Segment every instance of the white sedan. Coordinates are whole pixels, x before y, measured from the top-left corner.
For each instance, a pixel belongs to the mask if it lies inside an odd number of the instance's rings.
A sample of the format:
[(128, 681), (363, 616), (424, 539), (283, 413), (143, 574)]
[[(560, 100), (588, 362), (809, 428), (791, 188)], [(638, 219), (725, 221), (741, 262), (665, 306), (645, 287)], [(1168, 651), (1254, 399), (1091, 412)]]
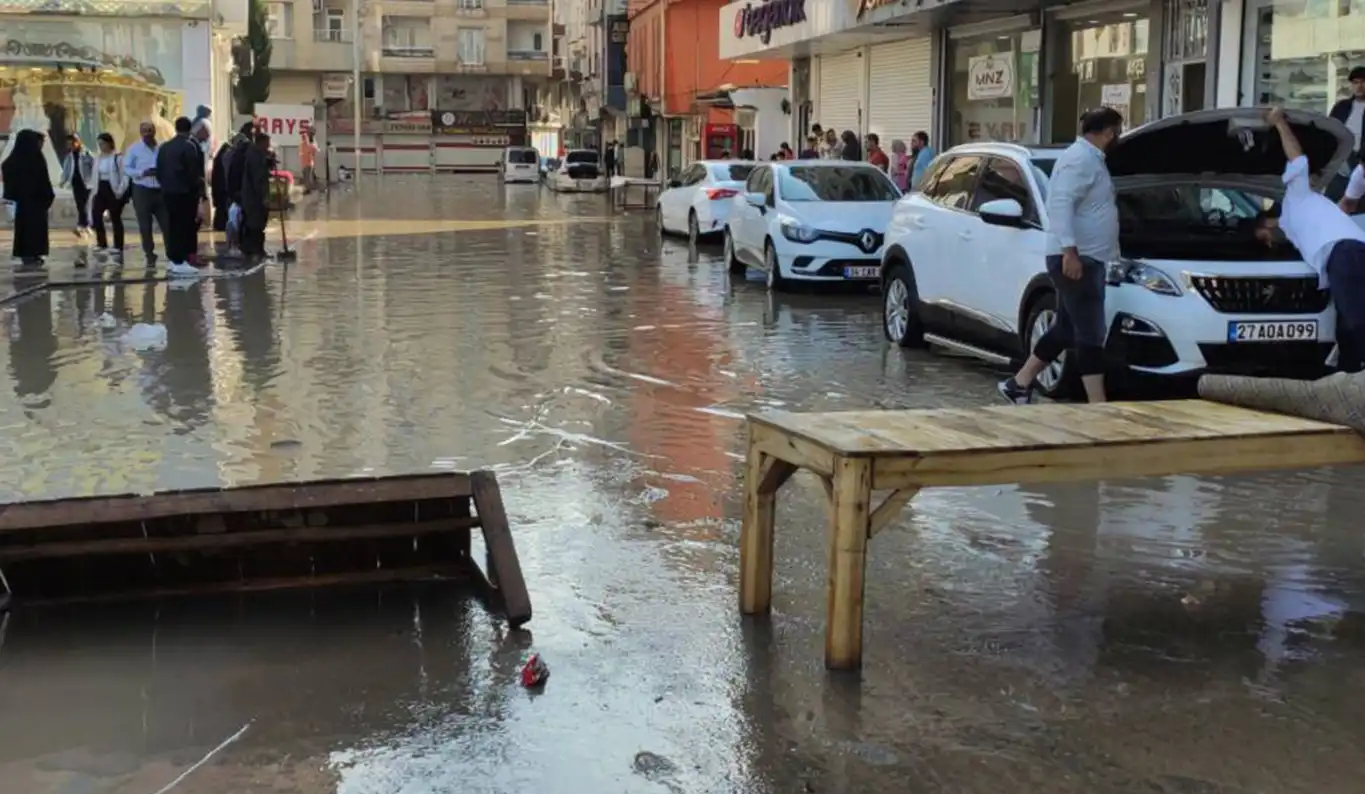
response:
[(743, 192), (745, 181), (754, 167), (753, 162), (739, 161), (699, 161), (691, 164), (660, 193), (655, 207), (660, 233), (685, 233), (693, 244), (703, 237), (723, 232), (735, 196)]
[(732, 272), (741, 272), (749, 266), (765, 270), (769, 287), (779, 291), (793, 281), (824, 282), (876, 282), (879, 277), (886, 229), (901, 192), (878, 167), (860, 162), (802, 160), (757, 164), (747, 178), (743, 194), (735, 197), (725, 233), (725, 259)]
[(609, 182), (596, 150), (572, 150), (567, 153), (554, 172), (547, 175), (547, 184), (554, 192), (606, 192), (609, 187)]

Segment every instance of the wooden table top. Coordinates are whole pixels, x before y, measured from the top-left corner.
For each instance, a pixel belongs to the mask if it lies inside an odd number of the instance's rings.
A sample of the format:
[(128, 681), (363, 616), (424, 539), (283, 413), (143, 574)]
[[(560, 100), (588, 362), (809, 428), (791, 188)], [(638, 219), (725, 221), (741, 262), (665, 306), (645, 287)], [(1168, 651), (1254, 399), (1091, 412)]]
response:
[(1342, 426), (1199, 400), (1174, 400), (1136, 403), (1112, 403), (1095, 405), (1050, 403), (1034, 405), (898, 411), (882, 410), (813, 413), (767, 412), (749, 415), (749, 421), (805, 440), (845, 457), (923, 457), (1085, 447), (1115, 447), (1211, 440), (1321, 437), (1328, 446), (1333, 439), (1365, 448), (1358, 433)]

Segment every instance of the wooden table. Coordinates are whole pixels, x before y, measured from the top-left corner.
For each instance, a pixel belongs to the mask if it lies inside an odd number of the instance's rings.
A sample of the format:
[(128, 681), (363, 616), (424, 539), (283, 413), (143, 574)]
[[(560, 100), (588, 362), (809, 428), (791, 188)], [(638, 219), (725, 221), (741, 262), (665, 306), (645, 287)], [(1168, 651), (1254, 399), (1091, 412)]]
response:
[[(769, 613), (772, 596), (774, 522), (777, 491), (797, 469), (806, 469), (818, 475), (828, 499), (830, 524), (827, 599), (826, 667), (834, 670), (861, 667), (863, 594), (868, 540), (890, 523), (921, 488), (1254, 471), (1365, 463), (1365, 439), (1346, 427), (1197, 400), (1089, 405), (1055, 404), (932, 410), (811, 413), (771, 412), (749, 416), (745, 503), (741, 537), (740, 609), (746, 615)], [(887, 494), (874, 502), (877, 491)]]
[[(612, 183), (611, 188), (614, 207), (618, 209), (654, 209), (657, 198), (661, 189), (661, 184), (657, 180), (630, 178), (626, 177)], [(638, 195), (638, 200), (632, 202), (631, 197), (632, 190)]]

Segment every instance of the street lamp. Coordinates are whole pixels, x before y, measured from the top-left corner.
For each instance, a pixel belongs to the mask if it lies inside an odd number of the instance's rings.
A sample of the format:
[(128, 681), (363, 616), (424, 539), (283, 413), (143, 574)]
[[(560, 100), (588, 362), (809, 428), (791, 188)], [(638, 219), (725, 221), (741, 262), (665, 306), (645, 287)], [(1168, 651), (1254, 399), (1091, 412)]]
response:
[(361, 170), (361, 155), (360, 138), (362, 119), (363, 89), (361, 74), (361, 60), (362, 56), (361, 39), (361, 15), (368, 10), (368, 4), (358, 0), (352, 0), (353, 14), (353, 72), (352, 76), (353, 94), (353, 150), (355, 161), (355, 169), (353, 179), (354, 189), (359, 189)]

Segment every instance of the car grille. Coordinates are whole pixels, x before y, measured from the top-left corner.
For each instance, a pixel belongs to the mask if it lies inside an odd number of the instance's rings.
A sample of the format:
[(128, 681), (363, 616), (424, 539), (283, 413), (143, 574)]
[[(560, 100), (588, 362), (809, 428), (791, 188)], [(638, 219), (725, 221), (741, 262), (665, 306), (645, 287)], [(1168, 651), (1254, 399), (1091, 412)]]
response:
[(1223, 344), (1200, 344), (1199, 348), (1206, 362), (1208, 371), (1229, 374), (1256, 375), (1274, 375), (1288, 377), (1317, 377), (1325, 373), (1326, 368), (1324, 363), (1333, 346), (1329, 343), (1315, 342), (1272, 342), (1268, 343)]
[(1319, 289), (1317, 276), (1295, 277), (1233, 277), (1191, 276), (1192, 285), (1217, 312), (1232, 314), (1315, 314), (1327, 309), (1330, 297), (1327, 292)]

